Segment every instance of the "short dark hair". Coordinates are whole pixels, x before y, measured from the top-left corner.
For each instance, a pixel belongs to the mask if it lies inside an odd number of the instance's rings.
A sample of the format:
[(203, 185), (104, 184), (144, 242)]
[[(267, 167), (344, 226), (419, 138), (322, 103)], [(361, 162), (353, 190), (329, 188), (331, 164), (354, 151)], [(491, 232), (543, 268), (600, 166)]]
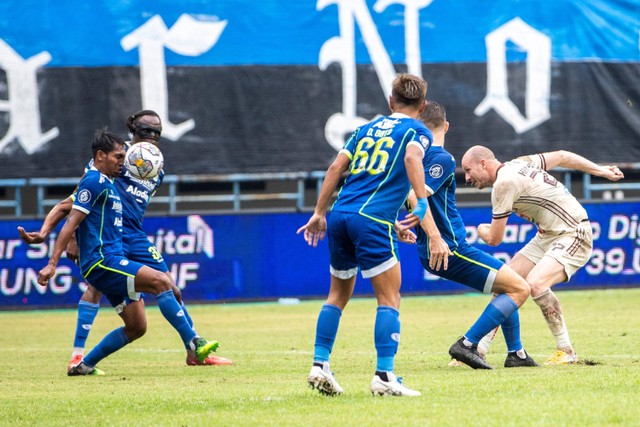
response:
[(428, 101), (426, 106), (420, 117), (420, 118), (429, 129), (437, 129), (443, 126), (447, 122), (446, 115), (446, 111), (444, 107), (437, 102), (433, 101)]
[(137, 125), (136, 123), (138, 118), (149, 115), (158, 117), (159, 120), (160, 117), (155, 111), (151, 110), (141, 110), (127, 117), (126, 126), (128, 131), (134, 136), (137, 130)]
[(392, 84), (392, 97), (396, 103), (398, 103), (417, 108), (421, 106), (425, 99), (427, 91), (427, 84), (425, 80), (418, 76), (406, 73), (402, 73), (397, 75)]
[(119, 146), (125, 146), (125, 143), (123, 139), (117, 135), (108, 131), (107, 132), (107, 128), (104, 128), (96, 130), (92, 143), (92, 150), (94, 159), (98, 151), (102, 151), (105, 153), (109, 153), (114, 150)]

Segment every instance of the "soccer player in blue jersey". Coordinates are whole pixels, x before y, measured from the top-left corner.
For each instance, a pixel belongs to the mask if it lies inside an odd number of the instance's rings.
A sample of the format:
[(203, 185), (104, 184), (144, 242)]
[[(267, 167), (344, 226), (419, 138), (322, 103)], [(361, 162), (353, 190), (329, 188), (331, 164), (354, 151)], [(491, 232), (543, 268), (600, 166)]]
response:
[[(219, 346), (217, 341), (208, 341), (200, 337), (185, 316), (183, 308), (177, 300), (173, 289), (174, 285), (168, 276), (160, 271), (125, 257), (122, 238), (123, 228), (123, 207), (115, 182), (122, 170), (126, 149), (125, 141), (113, 134), (103, 130), (97, 132), (92, 143), (93, 163), (79, 183), (71, 212), (67, 216), (67, 220), (56, 240), (48, 263), (38, 274), (38, 284), (45, 286), (55, 274), (57, 263), (76, 231), (79, 250), (79, 265), (84, 278), (108, 298), (113, 306), (123, 307), (121, 314), (125, 325), (110, 332), (81, 362), (69, 369), (68, 376), (102, 374), (95, 366), (104, 358), (138, 338), (126, 332), (137, 329), (136, 323), (145, 322), (143, 306), (140, 302), (140, 292), (146, 292), (156, 295), (161, 313), (180, 335), (186, 347), (193, 351), (199, 359), (203, 360)], [(122, 304), (123, 299), (131, 303), (126, 305)]]
[[(449, 127), (444, 107), (436, 102), (430, 101), (420, 117), (432, 133), (434, 138), (432, 148), (425, 154), (425, 184), (427, 189), (429, 209), (425, 218), (416, 230), (418, 250), (423, 267), (432, 274), (463, 284), (484, 293), (497, 294), (480, 317), (464, 336), (453, 345), (449, 351), (451, 356), (475, 369), (493, 369), (477, 350), (478, 343), (485, 335), (502, 323), (508, 354), (504, 363), (504, 367), (537, 366), (536, 362), (528, 356), (521, 343), (518, 307), (525, 302), (530, 292), (528, 282), (505, 264), (466, 242), (466, 230), (462, 219), (456, 207), (455, 158), (444, 149), (445, 137)], [(450, 249), (451, 255), (443, 263), (440, 258), (433, 259), (431, 247), (439, 249), (442, 239)], [(411, 193), (407, 202), (412, 205), (416, 204), (416, 197)]]
[[(123, 238), (125, 254), (127, 258), (149, 266), (164, 273), (171, 279), (176, 297), (182, 305), (187, 320), (193, 325), (192, 320), (183, 304), (180, 289), (175, 285), (163, 257), (149, 240), (142, 226), (144, 216), (151, 199), (161, 184), (164, 176), (164, 171), (151, 180), (143, 180), (135, 178), (124, 169), (115, 181), (123, 206)], [(92, 325), (98, 312), (101, 292), (89, 285), (78, 304), (78, 315), (72, 355), (68, 366), (68, 370), (80, 362), (84, 354), (84, 348)], [(162, 130), (162, 123), (157, 113), (151, 110), (142, 110), (127, 117), (126, 126), (131, 138), (130, 145), (144, 141), (159, 144)], [(17, 227), (23, 241), (30, 244), (43, 242), (55, 227), (71, 210), (76, 193), (56, 205), (48, 214), (39, 232), (27, 232), (21, 227)], [(122, 316), (134, 312), (139, 321), (132, 323), (127, 333), (131, 337), (139, 338), (145, 334), (147, 328), (143, 299), (123, 314), (124, 305), (116, 304), (116, 311)], [(186, 364), (191, 365), (230, 365), (233, 361), (223, 357), (211, 355), (201, 362), (196, 356), (194, 352), (187, 347)], [(77, 247), (73, 238), (67, 250), (67, 256), (71, 258), (77, 257)], [(91, 167), (92, 162), (88, 163), (85, 172)], [(122, 304), (127, 304), (123, 299)]]
[[(394, 223), (412, 185), (418, 197), (416, 209), (405, 220), (404, 227), (416, 224), (424, 217), (427, 207), (422, 160), (431, 143), (431, 133), (418, 118), (425, 106), (427, 85), (422, 78), (408, 74), (399, 74), (393, 81), (389, 104), (392, 114), (377, 118), (354, 131), (327, 171), (313, 215), (296, 233), (304, 232), (304, 240), (314, 248), (327, 232), (329, 240), (331, 281), (329, 295), (319, 314), (317, 324), (313, 364), (307, 382), (322, 394), (335, 395), (344, 392), (330, 370), (329, 359), (336, 337), (341, 315), (353, 292), (358, 268), (364, 278), (370, 279), (378, 304), (374, 334), (374, 339), (377, 356), (376, 370), (369, 388), (374, 395), (419, 396), (419, 392), (405, 387), (394, 373), (394, 360), (400, 337), (399, 313), (401, 276)], [(326, 215), (330, 200), (340, 180), (347, 173), (346, 179), (332, 208), (327, 222)]]

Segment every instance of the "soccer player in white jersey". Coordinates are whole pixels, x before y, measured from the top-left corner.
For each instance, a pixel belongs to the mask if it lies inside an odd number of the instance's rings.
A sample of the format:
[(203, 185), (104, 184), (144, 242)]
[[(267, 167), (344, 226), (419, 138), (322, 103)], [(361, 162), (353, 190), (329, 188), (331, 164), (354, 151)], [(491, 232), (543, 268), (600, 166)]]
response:
[(477, 233), (489, 245), (496, 246), (503, 240), (508, 219), (512, 212), (536, 225), (538, 230), (534, 238), (514, 256), (508, 265), (528, 281), (531, 287), (531, 296), (541, 310), (551, 332), (556, 340), (556, 352), (546, 363), (550, 365), (578, 363), (578, 357), (572, 346), (560, 303), (551, 289), (555, 284), (568, 281), (576, 271), (589, 261), (593, 245), (592, 229), (586, 211), (573, 195), (559, 182), (546, 171), (556, 167), (562, 167), (577, 170), (614, 181), (621, 180), (624, 176), (617, 166), (608, 165), (604, 166), (598, 165), (577, 154), (562, 150), (525, 156), (503, 163), (498, 160), (490, 149), (478, 145), (467, 150), (461, 162), (466, 182), (480, 189), (492, 187), (492, 220), (490, 224), (479, 224)]

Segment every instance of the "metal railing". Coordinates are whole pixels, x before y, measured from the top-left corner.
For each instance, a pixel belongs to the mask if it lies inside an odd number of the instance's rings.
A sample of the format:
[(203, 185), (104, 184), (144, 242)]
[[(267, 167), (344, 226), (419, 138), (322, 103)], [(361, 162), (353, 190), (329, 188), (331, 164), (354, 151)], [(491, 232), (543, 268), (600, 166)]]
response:
[[(239, 212), (252, 209), (246, 207), (249, 202), (268, 202), (277, 209), (282, 210), (308, 211), (313, 209), (325, 175), (324, 171), (307, 172), (242, 174), (212, 175), (166, 175), (161, 190), (152, 199), (152, 206), (156, 206), (156, 211), (171, 215), (186, 211), (189, 205), (192, 210), (223, 211)], [(30, 178), (26, 179), (0, 179), (0, 189), (4, 189), (4, 195), (0, 199), (0, 209), (4, 209), (4, 216), (22, 217), (24, 215), (44, 217), (51, 207), (64, 198), (64, 188), (74, 188), (78, 182), (78, 178)], [(559, 170), (565, 185), (570, 191), (577, 181), (581, 188), (583, 200), (592, 200), (595, 192), (632, 191), (640, 198), (640, 182), (615, 182), (593, 183), (590, 175), (568, 170)], [(491, 189), (479, 191), (472, 187), (459, 186), (456, 192), (462, 205), (466, 198), (486, 195)], [(263, 189), (243, 189), (243, 184), (256, 182), (281, 183), (275, 190)], [(226, 184), (225, 190), (207, 191), (207, 184)], [(626, 169), (640, 172), (640, 163), (624, 164)], [(183, 189), (193, 184), (200, 185), (200, 190), (196, 192)], [(213, 208), (211, 204), (226, 204), (226, 207)], [(582, 180), (572, 180), (575, 175), (582, 175)], [(28, 199), (25, 195), (30, 195), (34, 200)], [(50, 192), (57, 187), (58, 191)]]

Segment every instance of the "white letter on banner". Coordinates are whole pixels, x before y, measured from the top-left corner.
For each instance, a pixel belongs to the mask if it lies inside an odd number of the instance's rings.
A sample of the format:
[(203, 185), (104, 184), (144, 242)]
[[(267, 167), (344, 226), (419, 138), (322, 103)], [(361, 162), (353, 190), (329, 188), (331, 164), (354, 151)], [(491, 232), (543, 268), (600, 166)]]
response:
[(51, 60), (51, 55), (45, 51), (25, 60), (12, 49), (4, 40), (0, 39), (0, 68), (5, 69), (8, 88), (8, 99), (0, 102), (0, 111), (8, 111), (9, 119), (9, 126), (6, 134), (0, 141), (0, 153), (12, 141), (16, 139), (27, 154), (31, 154), (48, 142), (59, 135), (59, 131), (56, 126), (43, 134), (40, 127), (40, 113), (36, 71)]
[(324, 71), (331, 63), (336, 62), (341, 66), (342, 72), (343, 111), (332, 115), (328, 120), (325, 126), (325, 137), (329, 144), (337, 150), (341, 149), (344, 144), (345, 136), (350, 133), (357, 127), (368, 121), (356, 115), (356, 92), (355, 30), (354, 19), (357, 23), (377, 74), (382, 89), (386, 97), (390, 96), (391, 85), (396, 73), (387, 51), (384, 46), (364, 0), (318, 0), (316, 10), (320, 10), (331, 4), (337, 4), (340, 31), (340, 35), (327, 40), (321, 48), (319, 55), (319, 68)]
[(193, 118), (176, 125), (170, 122), (168, 115), (168, 96), (164, 47), (184, 56), (199, 56), (212, 48), (218, 40), (228, 21), (212, 22), (207, 22), (196, 20), (184, 13), (169, 30), (160, 16), (156, 15), (144, 24), (126, 36), (121, 41), (121, 45), (126, 52), (138, 46), (139, 53), (142, 105), (144, 109), (152, 109), (158, 113), (163, 123), (163, 136), (174, 141), (196, 126)]
[(408, 67), (408, 72), (418, 76), (422, 76), (422, 65), (420, 47), (420, 36), (419, 11), (431, 4), (433, 0), (378, 0), (374, 6), (374, 10), (379, 13), (383, 11), (391, 4), (403, 4), (405, 9), (404, 15), (405, 29), (405, 47), (406, 63)]
[[(551, 42), (549, 37), (531, 27), (519, 18), (515, 18), (492, 32), (486, 37), (488, 82), (487, 83), (487, 95), (474, 111), (476, 115), (481, 116), (492, 108), (513, 127), (518, 134), (531, 129), (550, 118), (549, 108), (551, 68)], [(506, 44), (509, 40), (523, 48), (527, 52), (526, 69), (527, 70), (525, 108), (527, 116), (523, 116), (515, 105), (509, 98), (507, 80), (506, 53)]]

